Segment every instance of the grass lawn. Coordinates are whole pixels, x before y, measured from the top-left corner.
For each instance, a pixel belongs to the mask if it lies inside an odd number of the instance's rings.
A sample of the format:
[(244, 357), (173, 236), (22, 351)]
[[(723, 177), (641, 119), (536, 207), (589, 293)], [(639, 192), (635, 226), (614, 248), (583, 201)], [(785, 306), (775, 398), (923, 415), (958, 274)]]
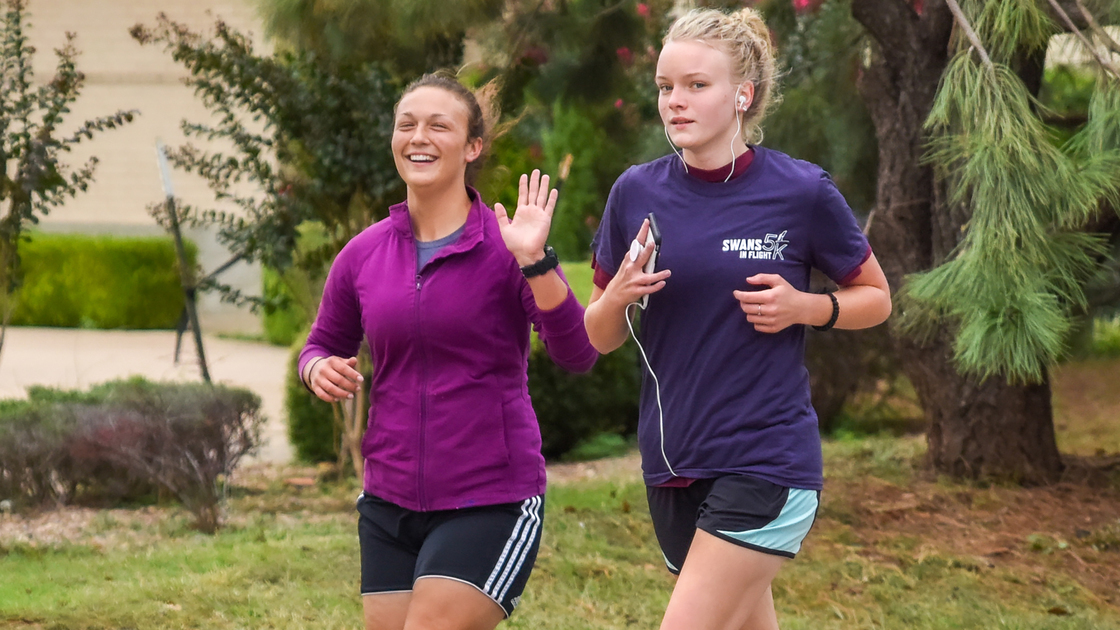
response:
[[(783, 630), (870, 628), (926, 629), (1101, 630), (1120, 628), (1120, 479), (1115, 472), (1083, 476), (1044, 489), (955, 484), (931, 476), (920, 467), (925, 438), (865, 436), (825, 443), (827, 480), (819, 519), (799, 558), (787, 564), (773, 586)], [(78, 509), (0, 517), (0, 628), (359, 628), (357, 544), (353, 500), (359, 490), (353, 482), (326, 483), (300, 491), (282, 480), (307, 471), (260, 467), (235, 478), (226, 528), (212, 538), (191, 531), (186, 517), (173, 506), (110, 510)], [(672, 587), (652, 534), (634, 455), (619, 459), (552, 467), (543, 550), (520, 607), (505, 627), (529, 629), (656, 628)], [(1120, 450), (1120, 394), (1111, 379), (1086, 386), (1087, 374), (1118, 374), (1120, 361), (1062, 368), (1054, 377), (1059, 443), (1070, 453), (1097, 458)]]

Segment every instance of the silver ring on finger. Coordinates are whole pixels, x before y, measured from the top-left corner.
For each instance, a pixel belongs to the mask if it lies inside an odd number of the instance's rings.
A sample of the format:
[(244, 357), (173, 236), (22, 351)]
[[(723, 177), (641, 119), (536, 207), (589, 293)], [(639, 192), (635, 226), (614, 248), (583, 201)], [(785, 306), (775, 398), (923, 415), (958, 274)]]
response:
[(762, 315), (762, 306), (760, 303), (758, 306), (758, 311), (757, 315), (760, 316)]

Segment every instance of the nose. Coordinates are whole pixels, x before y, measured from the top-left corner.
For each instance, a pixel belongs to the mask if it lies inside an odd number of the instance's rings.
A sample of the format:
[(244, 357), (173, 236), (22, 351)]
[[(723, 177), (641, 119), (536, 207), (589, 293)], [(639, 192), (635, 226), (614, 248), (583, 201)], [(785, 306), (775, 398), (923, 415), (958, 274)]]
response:
[(427, 130), (425, 125), (421, 124), (417, 124), (414, 128), (411, 136), (409, 139), (409, 144), (425, 144), (428, 142), (427, 137)]
[(685, 100), (683, 96), (683, 91), (673, 88), (665, 96), (665, 103), (668, 108), (675, 110), (681, 109), (685, 104)]

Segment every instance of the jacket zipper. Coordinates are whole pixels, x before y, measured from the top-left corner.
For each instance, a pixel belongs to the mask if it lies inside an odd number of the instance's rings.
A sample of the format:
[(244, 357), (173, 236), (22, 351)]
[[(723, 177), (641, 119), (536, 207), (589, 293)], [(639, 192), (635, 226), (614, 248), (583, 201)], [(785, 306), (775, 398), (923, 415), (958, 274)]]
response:
[(427, 348), (422, 336), (422, 328), (420, 324), (420, 301), (422, 285), (422, 276), (418, 270), (416, 277), (416, 289), (415, 310), (413, 320), (416, 326), (416, 338), (422, 354), (420, 398), (419, 437), (417, 486), (417, 497), (420, 511), (426, 511), (427, 505), (424, 480), (427, 406), (428, 360)]

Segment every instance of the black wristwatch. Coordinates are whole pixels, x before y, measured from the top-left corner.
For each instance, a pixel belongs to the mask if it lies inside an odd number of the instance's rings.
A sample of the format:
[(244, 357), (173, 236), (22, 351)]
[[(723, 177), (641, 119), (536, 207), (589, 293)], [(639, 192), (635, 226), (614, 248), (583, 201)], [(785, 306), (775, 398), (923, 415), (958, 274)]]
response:
[(542, 275), (559, 266), (559, 260), (554, 250), (551, 246), (545, 245), (544, 250), (545, 257), (532, 264), (520, 267), (522, 273), (526, 279), (532, 278)]

